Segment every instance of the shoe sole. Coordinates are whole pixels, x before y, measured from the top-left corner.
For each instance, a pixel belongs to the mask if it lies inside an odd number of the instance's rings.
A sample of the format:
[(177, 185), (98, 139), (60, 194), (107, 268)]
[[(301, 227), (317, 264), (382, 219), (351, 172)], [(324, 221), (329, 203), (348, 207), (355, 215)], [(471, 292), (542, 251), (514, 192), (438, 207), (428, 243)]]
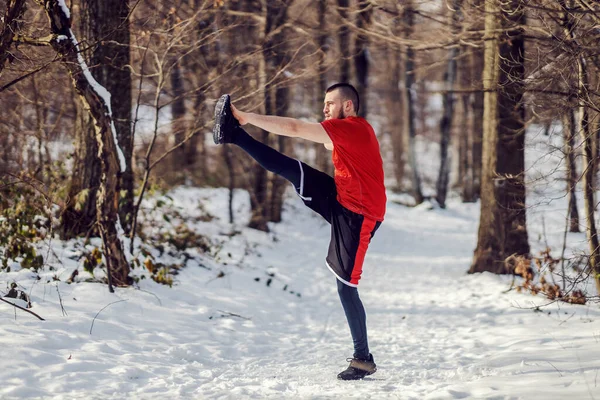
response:
[(221, 144), (225, 143), (224, 136), (221, 127), (225, 122), (226, 116), (226, 112), (223, 111), (227, 108), (231, 109), (230, 108), (230, 96), (226, 94), (220, 97), (215, 107), (215, 111), (214, 116), (215, 122), (213, 130), (213, 139), (215, 144)]

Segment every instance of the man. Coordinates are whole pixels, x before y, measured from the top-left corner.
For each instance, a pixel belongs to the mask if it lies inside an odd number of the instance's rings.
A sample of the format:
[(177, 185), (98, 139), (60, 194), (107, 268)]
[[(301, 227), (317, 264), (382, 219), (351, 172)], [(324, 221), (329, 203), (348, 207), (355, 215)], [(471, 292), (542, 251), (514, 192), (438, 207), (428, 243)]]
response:
[[(323, 110), (326, 119), (320, 123), (312, 123), (285, 117), (260, 115), (241, 111), (231, 105), (229, 95), (220, 97), (215, 110), (215, 125), (213, 133), (215, 144), (232, 143), (238, 145), (266, 169), (283, 177), (292, 183), (297, 193), (307, 206), (325, 218), (331, 225), (331, 237), (326, 264), (336, 277), (338, 292), (350, 329), (354, 344), (354, 353), (348, 368), (337, 375), (340, 380), (357, 380), (376, 372), (376, 365), (368, 347), (365, 310), (359, 297), (357, 289), (368, 244), (383, 220), (386, 201), (382, 161), (377, 140), (373, 129), (365, 119), (358, 117), (359, 99), (356, 89), (350, 84), (339, 83), (327, 88)], [(333, 152), (332, 159), (335, 171), (334, 178), (299, 161), (288, 157), (252, 138), (239, 125), (250, 124), (275, 134), (301, 138), (320, 143)]]

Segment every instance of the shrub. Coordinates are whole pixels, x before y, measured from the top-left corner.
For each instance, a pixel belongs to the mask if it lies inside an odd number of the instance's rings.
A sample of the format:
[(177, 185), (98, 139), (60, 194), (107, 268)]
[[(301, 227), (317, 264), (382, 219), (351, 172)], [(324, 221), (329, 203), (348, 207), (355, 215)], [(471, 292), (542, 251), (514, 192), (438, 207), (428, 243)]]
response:
[(44, 257), (36, 252), (35, 243), (41, 240), (45, 239), (51, 219), (49, 210), (43, 205), (49, 203), (33, 189), (28, 186), (17, 183), (10, 183), (1, 186), (0, 195), (0, 254), (1, 264), (0, 269), (10, 271), (9, 260), (19, 261), (21, 267), (38, 271), (44, 264)]

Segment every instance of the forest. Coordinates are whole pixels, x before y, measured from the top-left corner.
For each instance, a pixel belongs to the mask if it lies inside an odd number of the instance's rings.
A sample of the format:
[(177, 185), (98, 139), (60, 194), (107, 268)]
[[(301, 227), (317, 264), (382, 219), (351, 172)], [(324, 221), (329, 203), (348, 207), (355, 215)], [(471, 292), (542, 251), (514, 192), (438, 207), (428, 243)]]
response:
[[(597, 225), (598, 166), (600, 131), (600, 3), (590, 0), (412, 0), (402, 1), (370, 0), (164, 0), (0, 0), (0, 257), (5, 271), (17, 260), (20, 267), (35, 270), (45, 267), (45, 255), (36, 243), (49, 237), (87, 241), (100, 237), (102, 245), (84, 262), (105, 265), (108, 288), (132, 285), (131, 269), (147, 267), (156, 280), (167, 280), (158, 269), (131, 259), (136, 240), (151, 246), (161, 241), (146, 234), (139, 218), (144, 198), (180, 186), (244, 189), (250, 194), (250, 228), (265, 232), (281, 220), (287, 182), (263, 169), (234, 147), (212, 145), (213, 109), (218, 96), (229, 92), (236, 107), (247, 111), (321, 121), (325, 88), (336, 82), (354, 83), (361, 97), (360, 114), (373, 124), (382, 147), (388, 192), (403, 195), (401, 202), (412, 208), (426, 202), (443, 209), (454, 196), (466, 203), (479, 202), (481, 211), (476, 245), (469, 271), (522, 276), (525, 290), (578, 304), (599, 296), (581, 291), (578, 284), (590, 281), (600, 292), (600, 258)], [(531, 253), (526, 217), (533, 206), (525, 202), (533, 183), (526, 179), (525, 142), (528, 129), (541, 126), (549, 140), (553, 131), (563, 136), (557, 151), (565, 166), (558, 177), (569, 206), (564, 212), (565, 232), (585, 232), (587, 252), (569, 258)], [(321, 146), (250, 130), (250, 134), (278, 150), (332, 173), (330, 153)], [(542, 266), (556, 272), (563, 283), (534, 280)], [(202, 248), (201, 232), (187, 232), (184, 242)], [(229, 197), (230, 221), (235, 217)]]

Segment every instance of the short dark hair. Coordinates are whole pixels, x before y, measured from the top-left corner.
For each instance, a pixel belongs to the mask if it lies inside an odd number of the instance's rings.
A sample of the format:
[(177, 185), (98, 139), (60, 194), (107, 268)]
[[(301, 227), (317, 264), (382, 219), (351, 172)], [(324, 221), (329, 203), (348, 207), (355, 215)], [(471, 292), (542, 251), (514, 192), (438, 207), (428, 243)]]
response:
[(358, 93), (354, 86), (348, 83), (337, 83), (327, 88), (326, 93), (329, 93), (335, 90), (339, 90), (343, 101), (347, 101), (348, 100), (352, 101), (354, 108), (355, 113), (358, 113), (360, 102)]

